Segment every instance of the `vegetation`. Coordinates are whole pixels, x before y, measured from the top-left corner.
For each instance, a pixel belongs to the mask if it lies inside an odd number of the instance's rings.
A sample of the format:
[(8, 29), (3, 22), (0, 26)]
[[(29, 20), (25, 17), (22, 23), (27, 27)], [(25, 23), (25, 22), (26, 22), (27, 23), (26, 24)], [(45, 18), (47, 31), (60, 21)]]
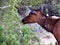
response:
[(13, 0), (15, 1), (11, 0), (1, 0), (0, 3), (1, 1), (0, 6), (0, 26), (1, 24), (0, 29), (0, 45), (22, 45), (20, 44), (26, 45), (30, 45), (29, 41), (35, 33), (31, 31), (33, 30), (32, 29), (28, 27), (23, 25), (21, 22), (21, 20), (18, 14), (16, 7), (18, 7), (19, 3), (23, 0)]
[[(16, 7), (22, 7), (22, 5), (25, 6), (30, 6), (34, 8), (38, 8), (42, 3), (43, 5), (43, 1), (45, 0), (0, 0), (0, 45), (22, 45), (20, 44), (25, 45), (31, 45), (33, 44), (29, 41), (33, 38), (36, 39), (39, 44), (37, 45), (42, 45), (40, 43), (40, 39), (37, 37), (36, 37), (34, 32), (32, 32), (32, 28), (24, 25), (22, 24), (21, 19), (18, 14)], [(58, 8), (54, 8), (59, 11), (60, 11), (60, 10), (57, 9), (60, 9), (60, 2), (57, 7)], [(60, 12), (59, 13), (60, 15)]]
[[(21, 30), (17, 27), (21, 26), (19, 25), (20, 23), (20, 19), (18, 15), (17, 10), (15, 7), (17, 4), (17, 3), (19, 0), (18, 1), (14, 0), (15, 1), (11, 0), (1, 0), (1, 2), (0, 6), (1, 4), (0, 9), (0, 26), (1, 24), (0, 29), (1, 28), (0, 30), (1, 34), (0, 32), (1, 36), (0, 38), (1, 42), (0, 40), (0, 45), (20, 45), (20, 41), (19, 38), (20, 32), (17, 32)], [(1, 26), (3, 27), (2, 29)]]
[[(46, 12), (46, 13), (48, 13), (48, 9), (50, 7), (50, 9), (49, 10), (52, 10), (52, 15), (57, 15), (57, 16), (60, 16), (60, 6), (59, 7), (60, 3), (59, 3), (60, 1), (59, 0), (22, 0), (22, 2), (20, 3), (21, 8), (23, 8), (24, 9), (23, 12), (25, 12), (24, 10), (25, 10), (25, 6), (29, 6), (36, 9), (39, 8), (40, 6), (43, 6), (44, 7), (45, 6), (46, 9), (45, 9), (45, 12), (44, 13)], [(22, 5), (24, 5), (22, 6)], [(37, 3), (36, 3), (37, 2)], [(48, 6), (49, 5), (49, 6)], [(24, 8), (23, 8), (24, 7)], [(25, 13), (24, 14), (25, 14)]]
[(16, 39), (18, 39), (18, 35), (17, 34), (13, 34), (13, 30), (9, 30), (9, 31), (4, 29), (3, 26), (0, 26), (0, 45), (20, 45), (19, 41)]

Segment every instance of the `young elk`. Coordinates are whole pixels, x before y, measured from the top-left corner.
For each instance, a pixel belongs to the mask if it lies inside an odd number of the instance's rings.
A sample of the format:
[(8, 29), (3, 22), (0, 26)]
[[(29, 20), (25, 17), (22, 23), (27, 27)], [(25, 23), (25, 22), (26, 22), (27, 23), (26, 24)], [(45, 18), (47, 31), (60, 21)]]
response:
[(57, 19), (49, 17), (43, 14), (40, 10), (41, 9), (38, 9), (32, 12), (26, 17), (21, 21), (25, 24), (34, 23), (38, 23), (40, 25), (49, 32), (51, 32), (55, 37), (58, 43), (58, 45), (60, 45), (60, 18)]

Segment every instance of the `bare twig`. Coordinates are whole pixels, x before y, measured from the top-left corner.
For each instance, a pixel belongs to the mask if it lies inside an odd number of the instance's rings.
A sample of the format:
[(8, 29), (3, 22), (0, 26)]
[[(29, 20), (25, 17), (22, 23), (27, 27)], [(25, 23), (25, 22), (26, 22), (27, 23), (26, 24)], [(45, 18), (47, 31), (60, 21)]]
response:
[(4, 9), (12, 6), (10, 5), (6, 6), (0, 7), (0, 9)]

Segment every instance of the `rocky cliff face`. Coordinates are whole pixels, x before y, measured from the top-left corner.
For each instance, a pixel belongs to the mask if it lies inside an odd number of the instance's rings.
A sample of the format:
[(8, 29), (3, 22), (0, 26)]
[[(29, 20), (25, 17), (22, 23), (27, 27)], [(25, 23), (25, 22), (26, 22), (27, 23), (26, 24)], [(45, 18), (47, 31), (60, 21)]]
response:
[[(50, 33), (48, 32), (39, 25), (36, 23), (32, 23), (34, 24), (27, 24), (25, 25), (33, 27), (33, 32), (35, 32), (37, 37), (41, 38), (40, 39), (40, 43), (45, 45), (49, 45), (50, 44), (55, 45), (56, 41), (55, 37)], [(33, 45), (35, 44), (36, 45), (36, 43), (35, 41)], [(34, 41), (34, 40), (33, 39), (33, 41)]]

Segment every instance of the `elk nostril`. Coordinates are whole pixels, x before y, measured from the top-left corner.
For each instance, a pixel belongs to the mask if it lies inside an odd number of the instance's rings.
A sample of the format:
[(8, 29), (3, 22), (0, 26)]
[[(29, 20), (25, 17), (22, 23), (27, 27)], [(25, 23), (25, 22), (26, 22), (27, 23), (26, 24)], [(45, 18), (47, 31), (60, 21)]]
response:
[(24, 19), (22, 21), (24, 24)]
[(23, 24), (25, 24), (24, 19), (22, 21)]

